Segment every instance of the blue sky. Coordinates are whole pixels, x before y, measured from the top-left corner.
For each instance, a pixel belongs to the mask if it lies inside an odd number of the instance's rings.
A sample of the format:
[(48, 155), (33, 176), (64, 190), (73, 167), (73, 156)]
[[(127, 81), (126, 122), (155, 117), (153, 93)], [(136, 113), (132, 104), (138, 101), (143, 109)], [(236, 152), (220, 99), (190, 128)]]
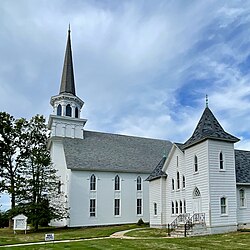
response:
[(1, 63), (0, 72), (0, 106), (2, 111), (8, 112), (16, 117), (24, 117), (29, 118), (38, 113), (47, 116), (53, 111), (49, 103), (51, 95), (58, 94), (61, 76), (69, 21), (72, 29), (72, 44), (77, 95), (85, 102), (81, 116), (88, 119), (85, 129), (164, 139), (184, 143), (191, 135), (205, 107), (205, 94), (209, 95), (209, 106), (226, 131), (240, 138), (240, 142), (236, 144), (236, 148), (250, 150), (250, 1), (175, 1), (156, 0), (152, 1), (121, 1), (45, 0), (38, 1), (28, 0), (0, 0), (0, 35), (1, 39), (0, 46)]

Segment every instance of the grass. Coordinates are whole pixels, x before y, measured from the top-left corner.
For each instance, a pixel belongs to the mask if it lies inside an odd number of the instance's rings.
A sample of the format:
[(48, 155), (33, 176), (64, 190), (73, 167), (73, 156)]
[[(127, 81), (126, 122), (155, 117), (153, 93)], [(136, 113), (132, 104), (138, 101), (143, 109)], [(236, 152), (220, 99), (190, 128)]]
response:
[[(230, 249), (239, 250), (250, 249), (250, 232), (239, 232), (217, 235), (212, 235), (199, 237), (179, 238), (161, 238), (166, 236), (166, 230), (158, 229), (143, 228), (142, 230), (137, 230), (127, 233), (126, 236), (141, 237), (145, 239), (113, 239), (109, 238), (103, 239), (95, 239), (78, 242), (61, 243), (27, 246), (4, 248), (6, 247), (0, 248), (1, 249), (25, 249), (30, 250), (34, 249), (39, 250), (48, 250), (71, 249), (75, 250), (78, 249), (97, 249), (101, 250), (112, 249), (164, 249), (190, 249), (199, 250), (203, 249), (212, 250), (220, 249), (221, 250)], [(135, 228), (135, 225), (126, 225), (124, 226), (108, 227), (77, 229), (68, 229), (60, 232), (61, 236), (65, 238), (71, 237), (86, 238), (83, 236), (88, 236), (88, 238), (99, 236), (107, 236), (116, 231)], [(1, 230), (0, 231), (0, 238), (2, 237)]]
[(126, 230), (138, 227), (139, 226), (133, 225), (108, 226), (101, 227), (75, 228), (45, 228), (41, 229), (37, 232), (29, 231), (25, 235), (23, 231), (17, 231), (17, 235), (13, 233), (13, 230), (5, 228), (4, 229), (0, 228), (0, 247), (1, 245), (21, 243), (35, 242), (44, 241), (45, 233), (54, 233), (55, 240), (76, 239), (90, 238), (110, 236), (114, 232)]

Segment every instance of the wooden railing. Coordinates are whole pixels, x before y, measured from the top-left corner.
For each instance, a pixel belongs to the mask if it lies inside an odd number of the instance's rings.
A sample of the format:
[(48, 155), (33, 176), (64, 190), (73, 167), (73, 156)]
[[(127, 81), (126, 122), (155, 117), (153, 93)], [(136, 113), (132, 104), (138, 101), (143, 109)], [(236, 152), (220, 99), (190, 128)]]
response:
[(186, 214), (181, 214), (176, 217), (172, 223), (168, 224), (168, 234), (170, 237), (170, 232), (176, 228), (177, 228), (177, 226), (181, 223), (185, 224), (188, 219), (189, 221), (190, 215), (189, 213), (184, 213)]

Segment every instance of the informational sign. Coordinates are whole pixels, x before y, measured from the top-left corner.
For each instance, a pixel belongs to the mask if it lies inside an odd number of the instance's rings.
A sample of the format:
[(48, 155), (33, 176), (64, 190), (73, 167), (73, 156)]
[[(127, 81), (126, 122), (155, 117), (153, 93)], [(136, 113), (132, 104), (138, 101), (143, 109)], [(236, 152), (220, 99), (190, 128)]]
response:
[(51, 234), (45, 234), (45, 241), (54, 241), (54, 233), (49, 233)]
[(21, 214), (19, 215), (18, 215), (14, 217), (13, 216), (14, 224), (13, 228), (14, 232), (17, 230), (24, 230), (26, 234), (27, 226), (27, 217), (25, 215)]

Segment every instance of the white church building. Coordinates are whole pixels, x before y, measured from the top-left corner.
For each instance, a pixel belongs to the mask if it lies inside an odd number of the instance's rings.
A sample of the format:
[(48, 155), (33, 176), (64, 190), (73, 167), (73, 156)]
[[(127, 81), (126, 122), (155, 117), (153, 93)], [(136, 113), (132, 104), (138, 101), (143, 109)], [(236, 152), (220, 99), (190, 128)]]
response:
[(49, 145), (52, 160), (60, 176), (61, 190), (65, 195), (65, 202), (69, 212), (69, 218), (53, 223), (57, 225), (72, 227), (134, 223), (141, 218), (146, 222), (150, 222), (150, 226), (164, 228), (168, 226), (177, 228), (178, 224), (190, 222), (205, 225), (207, 233), (234, 231), (241, 227), (250, 227), (250, 151), (235, 150), (234, 145), (239, 139), (225, 132), (208, 107), (207, 106), (192, 136), (184, 144), (172, 143), (167, 140), (161, 140), (90, 131), (84, 129), (87, 120), (79, 117), (84, 103), (76, 94), (74, 78), (70, 31), (69, 30), (59, 94), (51, 97), (51, 104), (53, 108), (53, 113), (49, 118), (49, 127), (51, 134)]

